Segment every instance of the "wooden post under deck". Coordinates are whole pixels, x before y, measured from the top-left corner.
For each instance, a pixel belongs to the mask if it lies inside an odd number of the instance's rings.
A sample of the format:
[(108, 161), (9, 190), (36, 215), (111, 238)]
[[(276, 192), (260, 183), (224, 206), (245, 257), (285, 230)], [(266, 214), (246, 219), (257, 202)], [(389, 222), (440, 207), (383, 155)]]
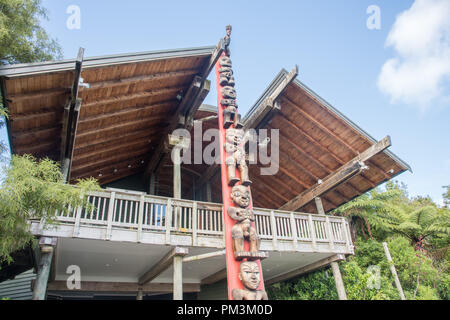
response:
[(183, 279), (182, 274), (183, 256), (179, 255), (175, 255), (173, 258), (173, 300), (182, 300), (183, 298)]
[(339, 266), (338, 262), (332, 262), (331, 265), (332, 270), (338, 295), (339, 300), (347, 300), (346, 292), (339, 267)]
[(392, 258), (389, 251), (388, 246), (386, 242), (383, 242), (383, 246), (385, 253), (385, 254), (390, 265), (390, 270), (394, 278), (397, 290), (398, 290), (401, 300), (406, 300), (402, 287), (397, 274), (396, 269), (393, 263)]
[(181, 148), (176, 146), (175, 146), (172, 152), (173, 152), (173, 197), (176, 199), (181, 199), (181, 166), (180, 161), (181, 163), (181, 158), (180, 154), (181, 152)]
[[(338, 263), (339, 262), (333, 261), (335, 262), (331, 262), (331, 266), (336, 287), (338, 295), (339, 300), (347, 300), (347, 298), (344, 284), (342, 278)], [(321, 198), (319, 197), (315, 197), (315, 201), (317, 209), (317, 211), (319, 215), (325, 215)], [(330, 233), (329, 236), (331, 236)]]
[(34, 286), (32, 298), (34, 300), (45, 300), (46, 297), (47, 287), (51, 266), (53, 254), (53, 246), (43, 246), (41, 249), (41, 257), (38, 268), (37, 277)]

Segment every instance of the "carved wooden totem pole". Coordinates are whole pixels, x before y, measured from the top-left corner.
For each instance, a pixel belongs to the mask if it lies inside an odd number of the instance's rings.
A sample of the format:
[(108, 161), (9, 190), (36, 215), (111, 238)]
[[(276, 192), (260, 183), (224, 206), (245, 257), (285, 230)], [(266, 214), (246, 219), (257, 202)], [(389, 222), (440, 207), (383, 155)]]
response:
[(224, 41), (225, 50), (216, 65), (217, 90), (218, 94), (219, 122), (221, 157), (222, 194), (224, 206), (226, 257), (227, 264), (228, 296), (229, 300), (267, 300), (267, 295), (264, 289), (260, 259), (266, 258), (268, 254), (259, 251), (259, 240), (255, 226), (255, 217), (253, 211), (250, 187), (252, 183), (249, 177), (247, 161), (248, 157), (245, 149), (246, 139), (236, 101), (235, 81), (233, 73), (229, 47), (231, 31), (231, 26), (227, 26)]

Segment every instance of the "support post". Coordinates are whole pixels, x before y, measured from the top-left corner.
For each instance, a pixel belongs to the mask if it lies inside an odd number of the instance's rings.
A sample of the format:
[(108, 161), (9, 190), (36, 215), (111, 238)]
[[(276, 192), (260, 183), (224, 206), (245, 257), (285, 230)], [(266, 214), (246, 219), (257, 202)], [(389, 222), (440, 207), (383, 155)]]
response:
[(150, 183), (149, 194), (153, 195), (157, 195), (155, 193), (155, 181), (156, 173), (154, 172), (152, 172), (150, 178)]
[(212, 202), (212, 199), (211, 186), (210, 182), (207, 182), (206, 185), (206, 201), (208, 202)]
[(173, 152), (173, 197), (176, 199), (181, 199), (181, 153), (181, 148), (177, 146), (175, 146), (172, 152)]
[(182, 271), (183, 257), (179, 255), (175, 255), (173, 258), (173, 300), (182, 300), (183, 298), (183, 282)]
[(338, 262), (332, 262), (331, 265), (332, 270), (335, 283), (338, 295), (339, 300), (347, 300), (346, 292), (339, 267), (339, 266)]
[(315, 200), (317, 210), (319, 215), (325, 215), (325, 214), (321, 198), (320, 197), (316, 197)]
[[(41, 256), (38, 268), (37, 276), (34, 287), (33, 291), (32, 300), (45, 300), (46, 296), (47, 288), (48, 281), (51, 267), (53, 254), (54, 249), (52, 245), (42, 245), (41, 248)], [(49, 240), (55, 245), (56, 243), (56, 239), (48, 238), (41, 238), (41, 240), (44, 239), (44, 241)]]
[(397, 274), (396, 269), (389, 251), (388, 246), (386, 242), (383, 242), (383, 246), (385, 253), (385, 254), (390, 265), (390, 270), (394, 278), (396, 286), (400, 296), (401, 300), (406, 300), (402, 287)]
[(143, 300), (143, 293), (142, 288), (139, 288), (137, 295), (136, 300)]

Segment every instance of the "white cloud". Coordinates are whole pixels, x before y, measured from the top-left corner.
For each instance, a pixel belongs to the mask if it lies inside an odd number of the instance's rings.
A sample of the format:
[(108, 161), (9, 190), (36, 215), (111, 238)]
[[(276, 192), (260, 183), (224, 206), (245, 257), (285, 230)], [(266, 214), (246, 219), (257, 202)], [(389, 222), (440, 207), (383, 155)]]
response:
[(450, 78), (450, 0), (415, 0), (412, 6), (398, 16), (386, 40), (386, 46), (394, 48), (396, 53), (395, 57), (386, 61), (381, 70), (378, 80), (378, 86), (382, 92), (390, 96), (392, 102), (401, 102), (425, 109), (437, 102), (448, 100), (448, 85)]

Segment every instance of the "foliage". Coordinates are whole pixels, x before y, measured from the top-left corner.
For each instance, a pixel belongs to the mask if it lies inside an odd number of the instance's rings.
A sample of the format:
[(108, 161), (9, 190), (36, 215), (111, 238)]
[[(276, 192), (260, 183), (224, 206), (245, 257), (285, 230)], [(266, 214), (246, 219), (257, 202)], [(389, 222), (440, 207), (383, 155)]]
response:
[(450, 206), (450, 186), (446, 186), (443, 188), (446, 188), (446, 192), (443, 194), (444, 202), (445, 205), (448, 209)]
[(0, 261), (11, 261), (10, 253), (23, 247), (33, 239), (33, 235), (29, 232), (28, 219), (43, 219), (49, 225), (54, 223), (56, 211), (68, 211), (68, 204), (72, 208), (86, 205), (85, 193), (89, 190), (99, 189), (97, 182), (93, 179), (82, 180), (74, 187), (65, 183), (58, 164), (48, 159), (38, 160), (31, 156), (27, 155), (21, 157), (13, 156), (10, 164), (6, 169), (5, 177), (0, 190)]
[(349, 202), (334, 210), (334, 214), (349, 217), (354, 242), (356, 240), (358, 233), (357, 227), (359, 226), (359, 234), (367, 239), (366, 232), (372, 240), (374, 238), (383, 239), (395, 234), (399, 234), (404, 236), (410, 240), (413, 245), (421, 250), (425, 245), (442, 247), (450, 244), (450, 210), (447, 208), (439, 208), (429, 197), (418, 197), (413, 199), (409, 199), (404, 186), (400, 186), (394, 182), (391, 182), (386, 185), (386, 191), (375, 189)]
[[(406, 187), (395, 182), (386, 183), (386, 190), (376, 189), (336, 209), (334, 213), (348, 218), (353, 229), (355, 255), (347, 257), (347, 261), (339, 262), (348, 299), (355, 300), (400, 299), (382, 244), (386, 240), (406, 298), (412, 300), (430, 300), (441, 299), (448, 300), (450, 295), (449, 252), (450, 208), (437, 206), (429, 197), (409, 198)], [(331, 275), (328, 279), (323, 276), (326, 271), (320, 270), (302, 277), (268, 287), (268, 292), (273, 299), (337, 299), (334, 281)], [(380, 280), (374, 284), (374, 279)]]
[[(44, 61), (62, 58), (62, 50), (56, 40), (50, 38), (40, 24), (40, 19), (48, 19), (47, 12), (41, 5), (41, 0), (0, 0), (0, 65), (19, 63), (27, 63)], [(4, 117), (7, 117), (7, 111), (4, 107), (2, 97), (0, 92), (0, 130), (4, 124)], [(1, 140), (0, 145), (0, 157), (6, 152), (7, 146)]]
[(270, 299), (277, 300), (333, 300), (337, 299), (337, 294), (332, 275), (329, 270), (321, 270), (291, 281), (277, 283), (267, 288), (267, 291)]
[(0, 44), (0, 64), (26, 63), (50, 60), (54, 58), (61, 58), (62, 56), (60, 47), (55, 40), (50, 38), (46, 31), (40, 26), (40, 19), (48, 19), (47, 12), (41, 5), (41, 0), (0, 0)]
[(353, 242), (356, 241), (358, 231), (358, 227), (363, 237), (367, 239), (366, 232), (370, 238), (373, 239), (373, 228), (380, 233), (387, 232), (393, 228), (395, 223), (399, 221), (393, 215), (398, 209), (395, 204), (406, 196), (399, 188), (393, 188), (381, 193), (377, 188), (368, 193), (364, 194), (334, 210), (333, 214), (347, 217), (349, 220)]

